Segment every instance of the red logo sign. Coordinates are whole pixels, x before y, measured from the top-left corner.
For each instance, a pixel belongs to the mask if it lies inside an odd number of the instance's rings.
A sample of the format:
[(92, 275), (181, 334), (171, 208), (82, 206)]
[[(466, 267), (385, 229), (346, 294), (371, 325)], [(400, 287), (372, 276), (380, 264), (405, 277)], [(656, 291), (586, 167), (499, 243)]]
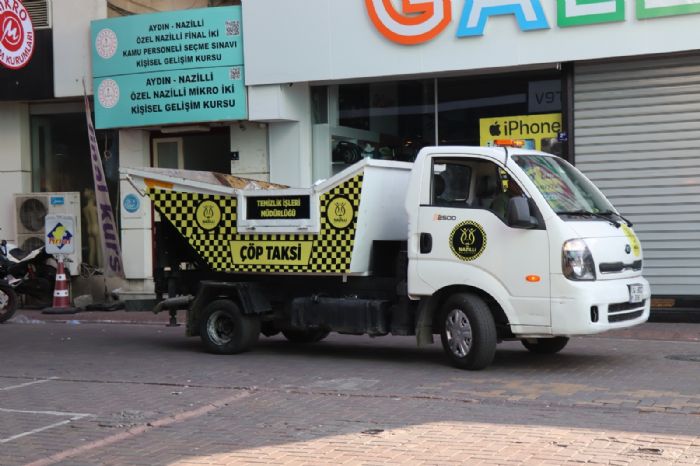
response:
[(28, 12), (22, 3), (18, 0), (0, 0), (0, 64), (11, 69), (18, 69), (23, 67), (28, 63), (32, 56), (34, 50), (35, 38), (33, 26)]

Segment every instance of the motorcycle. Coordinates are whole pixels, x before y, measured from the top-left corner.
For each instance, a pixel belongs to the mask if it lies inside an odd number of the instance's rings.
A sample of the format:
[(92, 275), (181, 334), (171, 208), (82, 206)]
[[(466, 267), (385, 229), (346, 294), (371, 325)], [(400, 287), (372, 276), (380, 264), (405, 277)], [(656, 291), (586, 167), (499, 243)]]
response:
[(16, 247), (3, 240), (0, 244), (0, 323), (9, 320), (15, 312), (21, 300), (23, 306), (34, 306), (41, 308), (51, 305), (52, 296), (56, 273), (53, 257), (46, 253), (43, 246), (28, 252)]

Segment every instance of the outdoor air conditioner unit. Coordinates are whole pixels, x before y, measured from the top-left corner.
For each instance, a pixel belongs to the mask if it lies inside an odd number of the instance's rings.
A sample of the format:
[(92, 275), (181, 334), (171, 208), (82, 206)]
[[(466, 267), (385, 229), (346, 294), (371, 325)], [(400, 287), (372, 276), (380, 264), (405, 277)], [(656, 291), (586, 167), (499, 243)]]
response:
[(75, 252), (66, 256), (67, 260), (66, 267), (71, 275), (78, 275), (82, 261), (81, 238), (81, 213), (80, 192), (54, 192), (52, 193), (26, 193), (14, 195), (16, 217), (17, 246), (26, 251), (31, 251), (45, 244), (45, 215), (54, 214), (69, 215), (75, 217), (75, 227), (76, 231), (74, 237)]

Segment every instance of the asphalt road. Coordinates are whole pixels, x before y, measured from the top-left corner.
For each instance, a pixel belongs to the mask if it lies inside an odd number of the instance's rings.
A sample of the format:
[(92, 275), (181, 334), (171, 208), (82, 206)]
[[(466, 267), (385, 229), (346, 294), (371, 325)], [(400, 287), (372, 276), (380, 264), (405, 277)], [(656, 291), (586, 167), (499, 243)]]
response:
[(236, 356), (217, 356), (204, 353), (198, 339), (184, 338), (184, 329), (152, 325), (42, 322), (24, 318), (0, 326), (0, 465), (60, 465), (321, 464), (540, 464), (588, 463), (611, 464), (700, 464), (700, 341), (622, 338), (577, 338), (559, 355), (543, 357), (530, 354), (516, 341), (500, 345), (493, 366), (482, 372), (459, 371), (448, 365), (438, 344), (418, 349), (411, 337), (375, 338), (333, 335), (319, 344), (295, 347), (280, 337), (262, 338), (256, 350)]

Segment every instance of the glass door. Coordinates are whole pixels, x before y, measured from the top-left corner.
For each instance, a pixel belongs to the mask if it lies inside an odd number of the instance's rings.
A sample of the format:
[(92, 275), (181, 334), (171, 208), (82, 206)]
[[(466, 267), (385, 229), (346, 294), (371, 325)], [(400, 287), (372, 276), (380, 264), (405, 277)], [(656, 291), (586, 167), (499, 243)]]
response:
[(183, 169), (184, 164), (183, 140), (180, 136), (176, 138), (161, 138), (153, 139), (152, 147), (153, 157), (153, 163), (154, 167), (162, 168)]

